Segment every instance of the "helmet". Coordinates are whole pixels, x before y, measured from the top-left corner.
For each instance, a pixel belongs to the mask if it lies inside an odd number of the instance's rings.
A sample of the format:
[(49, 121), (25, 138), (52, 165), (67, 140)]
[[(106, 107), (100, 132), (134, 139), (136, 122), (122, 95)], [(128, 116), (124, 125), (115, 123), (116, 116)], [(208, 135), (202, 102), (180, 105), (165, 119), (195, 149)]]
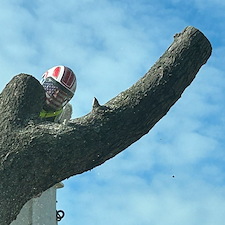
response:
[(42, 76), (41, 84), (46, 92), (46, 103), (44, 107), (47, 110), (60, 110), (73, 96), (75, 92), (76, 88), (76, 77), (73, 71), (69, 68), (65, 66), (56, 66), (46, 71)]

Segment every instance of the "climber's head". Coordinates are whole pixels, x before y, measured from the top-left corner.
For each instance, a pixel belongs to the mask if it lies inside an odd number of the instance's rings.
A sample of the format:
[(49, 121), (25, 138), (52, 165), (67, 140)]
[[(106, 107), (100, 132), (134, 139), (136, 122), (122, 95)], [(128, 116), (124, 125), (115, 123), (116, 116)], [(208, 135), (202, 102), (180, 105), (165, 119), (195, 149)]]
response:
[(46, 71), (42, 76), (41, 84), (46, 92), (46, 104), (44, 105), (44, 109), (48, 111), (48, 110), (53, 111), (60, 110), (73, 96), (75, 92), (76, 88), (76, 77), (72, 70), (70, 68), (63, 66), (56, 66)]

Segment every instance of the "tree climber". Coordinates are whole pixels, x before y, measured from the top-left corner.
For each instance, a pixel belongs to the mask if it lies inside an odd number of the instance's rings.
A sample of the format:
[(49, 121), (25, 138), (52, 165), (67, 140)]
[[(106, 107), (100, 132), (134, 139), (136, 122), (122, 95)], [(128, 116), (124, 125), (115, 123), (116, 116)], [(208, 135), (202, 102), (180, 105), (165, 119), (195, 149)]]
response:
[(72, 112), (72, 105), (68, 103), (74, 95), (76, 88), (77, 83), (76, 81), (76, 77), (73, 71), (69, 68), (65, 66), (55, 66), (45, 72), (42, 76), (41, 84), (46, 92), (46, 96), (45, 103), (41, 112), (40, 113), (40, 117), (45, 120), (55, 122), (61, 123), (65, 123), (71, 118)]

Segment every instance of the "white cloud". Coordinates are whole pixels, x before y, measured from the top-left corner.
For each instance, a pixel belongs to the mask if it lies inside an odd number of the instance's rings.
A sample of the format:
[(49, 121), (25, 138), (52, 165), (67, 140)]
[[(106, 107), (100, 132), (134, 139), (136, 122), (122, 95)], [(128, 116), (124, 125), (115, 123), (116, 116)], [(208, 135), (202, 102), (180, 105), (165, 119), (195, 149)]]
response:
[(94, 180), (92, 175), (89, 179), (87, 175), (83, 175), (83, 177), (72, 186), (67, 181), (67, 185), (74, 189), (74, 197), (69, 193), (64, 192), (63, 197), (59, 202), (65, 201), (65, 205), (69, 204), (71, 214), (61, 223), (69, 224), (73, 224), (74, 219), (78, 224), (89, 224), (94, 222), (100, 224), (138, 224), (136, 223), (145, 224), (153, 223), (156, 224), (190, 224), (196, 225), (200, 223), (211, 224), (213, 220), (222, 225), (224, 217), (224, 188), (216, 188), (210, 184), (200, 180), (191, 174), (185, 174), (173, 178), (162, 173), (157, 172), (152, 178), (152, 182), (148, 184), (145, 179), (141, 179), (137, 176), (131, 178), (128, 174), (124, 179), (120, 179), (120, 173), (111, 180), (110, 185), (106, 183), (99, 183)]

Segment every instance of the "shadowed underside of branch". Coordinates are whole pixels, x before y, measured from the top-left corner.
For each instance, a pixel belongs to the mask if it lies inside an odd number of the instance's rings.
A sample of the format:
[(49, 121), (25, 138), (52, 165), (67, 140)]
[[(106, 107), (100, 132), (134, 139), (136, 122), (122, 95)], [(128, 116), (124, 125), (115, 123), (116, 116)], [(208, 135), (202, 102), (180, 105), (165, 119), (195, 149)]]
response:
[(85, 172), (103, 163), (125, 149), (144, 135), (165, 115), (173, 104), (178, 100), (185, 89), (192, 81), (201, 67), (207, 61), (211, 54), (211, 44), (200, 31), (193, 27), (187, 27), (184, 31), (174, 36), (174, 41), (166, 51), (147, 73), (137, 83), (102, 106), (101, 106), (95, 98), (92, 111), (85, 116), (70, 121), (69, 125), (63, 125), (52, 123), (41, 122), (39, 116), (44, 100), (44, 91), (38, 81), (30, 75), (22, 74), (15, 76), (4, 89), (0, 96), (0, 127), (0, 213), (0, 225), (7, 225), (14, 220), (22, 207), (27, 201), (60, 181), (71, 176)]

